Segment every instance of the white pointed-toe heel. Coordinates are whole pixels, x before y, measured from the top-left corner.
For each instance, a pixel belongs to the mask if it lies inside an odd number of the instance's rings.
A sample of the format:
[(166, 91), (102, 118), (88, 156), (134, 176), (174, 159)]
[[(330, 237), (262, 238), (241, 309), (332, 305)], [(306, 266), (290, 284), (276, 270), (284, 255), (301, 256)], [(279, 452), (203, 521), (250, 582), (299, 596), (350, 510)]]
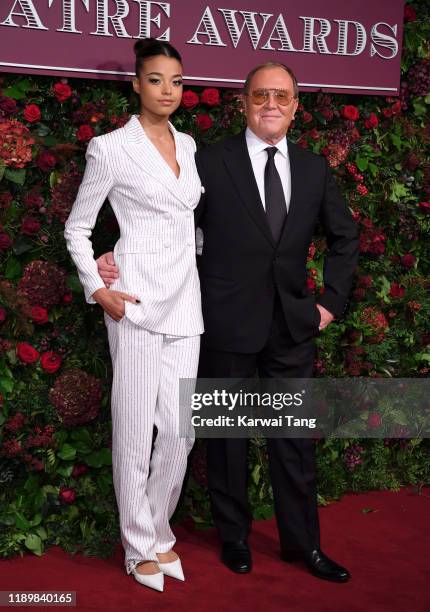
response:
[(171, 562), (165, 563), (158, 563), (159, 567), (163, 574), (181, 581), (185, 581), (184, 575), (181, 562), (179, 558)]
[(136, 567), (140, 562), (132, 560), (126, 562), (126, 568), (127, 574), (132, 574), (137, 582), (143, 585), (158, 591), (163, 592), (164, 588), (164, 573), (161, 571), (154, 574), (141, 574), (136, 571)]

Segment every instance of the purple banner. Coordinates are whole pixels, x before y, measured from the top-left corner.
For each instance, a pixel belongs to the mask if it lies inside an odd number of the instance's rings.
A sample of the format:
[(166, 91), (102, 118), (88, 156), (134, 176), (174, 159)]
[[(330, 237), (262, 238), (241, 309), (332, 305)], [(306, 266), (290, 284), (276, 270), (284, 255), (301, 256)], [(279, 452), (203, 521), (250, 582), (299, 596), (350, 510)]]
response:
[(222, 3), (197, 0), (175, 0), (167, 3), (141, 0), (0, 0), (0, 71), (34, 74), (50, 74), (110, 79), (129, 79), (133, 74), (133, 46), (135, 39), (151, 36), (170, 41), (183, 55), (186, 83), (236, 87), (242, 86), (245, 76), (253, 66), (268, 61), (281, 61), (291, 66), (297, 75), (302, 90), (394, 95), (399, 93), (404, 0), (379, 0), (374, 2), (330, 0), (228, 0)]

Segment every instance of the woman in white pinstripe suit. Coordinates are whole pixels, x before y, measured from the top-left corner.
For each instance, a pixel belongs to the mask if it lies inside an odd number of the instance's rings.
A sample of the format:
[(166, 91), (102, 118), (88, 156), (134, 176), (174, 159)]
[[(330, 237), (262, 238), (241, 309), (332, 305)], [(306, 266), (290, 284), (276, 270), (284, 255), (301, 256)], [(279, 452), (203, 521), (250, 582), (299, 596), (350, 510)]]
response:
[[(118, 505), (126, 568), (141, 584), (163, 591), (164, 574), (184, 580), (181, 563), (173, 548), (176, 540), (168, 524), (179, 497), (193, 438), (179, 436), (179, 378), (196, 378), (200, 338), (203, 328), (199, 283), (195, 257), (195, 236), (193, 210), (198, 204), (202, 189), (194, 161), (195, 143), (190, 136), (176, 131), (168, 117), (179, 106), (182, 95), (182, 67), (180, 55), (169, 43), (147, 39), (136, 42), (136, 75), (133, 86), (141, 101), (141, 115), (132, 117), (124, 127), (90, 141), (87, 151), (87, 166), (77, 197), (65, 227), (67, 247), (77, 267), (88, 303), (99, 303), (104, 310), (113, 367), (112, 408), (113, 439), (112, 444), (114, 486)], [(108, 290), (98, 273), (90, 238), (99, 210), (108, 196), (122, 232), (114, 250), (120, 271), (119, 278)], [(158, 431), (151, 455), (154, 425)]]

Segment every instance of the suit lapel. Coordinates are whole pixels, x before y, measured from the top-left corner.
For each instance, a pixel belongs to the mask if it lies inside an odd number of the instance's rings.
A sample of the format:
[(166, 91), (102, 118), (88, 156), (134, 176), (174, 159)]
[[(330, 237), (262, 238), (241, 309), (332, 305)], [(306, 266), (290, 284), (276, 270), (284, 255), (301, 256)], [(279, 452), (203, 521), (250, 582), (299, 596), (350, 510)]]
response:
[(140, 166), (143, 171), (165, 187), (172, 193), (172, 195), (188, 207), (190, 206), (189, 200), (185, 188), (187, 181), (184, 175), (188, 170), (186, 160), (184, 157), (183, 145), (177, 135), (175, 128), (170, 124), (171, 129), (175, 140), (176, 156), (181, 169), (181, 175), (179, 181), (175, 176), (172, 170), (162, 157), (158, 150), (145, 133), (137, 117), (133, 115), (124, 127), (126, 134), (126, 139), (123, 145), (124, 150), (131, 159)]
[(267, 221), (263, 205), (261, 201), (251, 162), (246, 143), (245, 132), (239, 135), (226, 141), (224, 145), (224, 162), (227, 170), (247, 211), (272, 246), (275, 246)]

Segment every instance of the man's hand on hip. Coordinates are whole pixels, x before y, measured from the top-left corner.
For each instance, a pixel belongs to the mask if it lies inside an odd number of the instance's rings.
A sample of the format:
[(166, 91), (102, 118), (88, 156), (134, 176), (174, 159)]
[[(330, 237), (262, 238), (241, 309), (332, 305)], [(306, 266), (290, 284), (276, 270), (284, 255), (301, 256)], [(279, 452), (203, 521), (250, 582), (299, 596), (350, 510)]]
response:
[[(334, 320), (334, 315), (321, 305), (317, 303), (316, 305), (320, 313), (321, 319), (319, 327), (319, 330), (323, 330), (325, 328)], [(101, 275), (103, 279), (104, 280), (103, 276)]]
[(104, 282), (108, 289), (112, 283), (119, 278), (119, 271), (115, 264), (113, 252), (108, 252), (99, 257), (96, 261), (98, 269), (98, 273)]

